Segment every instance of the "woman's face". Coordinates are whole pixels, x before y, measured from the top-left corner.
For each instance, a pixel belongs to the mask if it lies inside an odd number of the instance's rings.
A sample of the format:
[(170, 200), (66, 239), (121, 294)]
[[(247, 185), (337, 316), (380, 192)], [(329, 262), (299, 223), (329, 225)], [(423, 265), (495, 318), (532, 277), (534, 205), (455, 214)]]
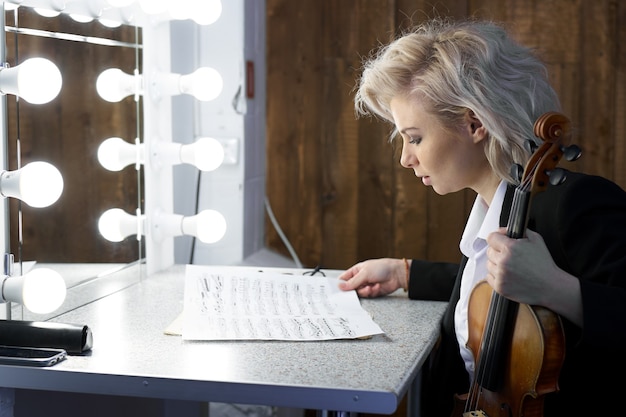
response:
[(494, 175), (485, 156), (483, 141), (487, 139), (485, 129), (469, 110), (460, 126), (444, 126), (440, 118), (424, 106), (421, 100), (402, 96), (393, 98), (390, 105), (395, 125), (402, 138), (403, 144), (400, 162), (403, 167), (412, 169), (417, 177), (421, 178), (424, 185), (433, 187), (434, 191), (442, 195), (469, 188), (489, 199), (497, 187), (498, 181), (494, 181)]

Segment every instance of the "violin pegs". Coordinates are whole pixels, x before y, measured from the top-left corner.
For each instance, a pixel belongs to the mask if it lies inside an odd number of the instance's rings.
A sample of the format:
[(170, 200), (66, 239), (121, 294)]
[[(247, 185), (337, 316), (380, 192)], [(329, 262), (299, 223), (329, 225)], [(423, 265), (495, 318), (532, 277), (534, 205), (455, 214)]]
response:
[(521, 181), (523, 176), (523, 171), (524, 171), (522, 166), (518, 164), (513, 164), (511, 167), (510, 173), (513, 178), (519, 180), (517, 181)]
[(565, 181), (566, 177), (566, 171), (563, 169), (559, 168), (555, 168), (555, 169), (549, 172), (549, 179), (551, 184), (556, 186), (561, 184)]
[(576, 145), (569, 145), (571, 146), (564, 147), (563, 150), (565, 159), (569, 161), (575, 161), (581, 157), (582, 151), (580, 147)]
[(532, 154), (533, 153), (537, 150), (539, 146), (534, 142), (530, 140), (527, 140), (524, 142), (524, 146), (527, 151)]

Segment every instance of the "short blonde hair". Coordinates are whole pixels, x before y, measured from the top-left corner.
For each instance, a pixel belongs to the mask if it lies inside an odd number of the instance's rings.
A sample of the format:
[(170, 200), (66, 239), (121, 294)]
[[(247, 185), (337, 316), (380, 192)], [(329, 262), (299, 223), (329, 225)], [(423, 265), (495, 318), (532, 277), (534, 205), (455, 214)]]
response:
[(556, 92), (549, 83), (545, 66), (534, 54), (532, 50), (515, 42), (500, 25), (486, 21), (453, 22), (437, 18), (415, 28), (375, 51), (365, 62), (357, 87), (355, 106), (357, 116), (372, 115), (393, 123), (389, 102), (396, 96), (413, 97), (426, 100), (427, 104), (450, 128), (459, 123), (463, 115), (470, 109), (483, 124), (489, 133), (485, 153), (495, 173), (501, 178), (513, 183), (518, 181), (509, 174), (514, 163), (524, 165), (530, 155), (523, 143), (528, 140), (538, 141), (533, 132), (534, 123), (544, 112), (561, 110)]

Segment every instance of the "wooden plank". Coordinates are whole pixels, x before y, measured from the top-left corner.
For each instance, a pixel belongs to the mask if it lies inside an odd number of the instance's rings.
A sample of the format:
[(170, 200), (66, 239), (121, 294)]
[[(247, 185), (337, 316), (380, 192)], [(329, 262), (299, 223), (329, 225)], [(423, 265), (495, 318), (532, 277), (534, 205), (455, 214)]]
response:
[[(313, 2), (294, 2), (286, 0), (269, 0), (267, 4), (267, 41), (272, 47), (267, 49), (267, 126), (266, 145), (268, 150), (267, 177), (267, 194), (277, 219), (304, 265), (313, 266), (320, 262), (321, 248), (319, 203), (316, 199), (319, 194), (319, 173), (315, 165), (319, 159), (320, 113), (322, 106), (319, 81), (322, 69), (319, 59), (320, 51), (321, 15)], [(287, 254), (285, 246), (269, 223), (266, 229), (269, 246)]]
[(583, 148), (584, 158), (580, 159), (580, 164), (586, 172), (605, 176), (612, 179), (614, 170), (612, 166), (614, 149), (613, 128), (615, 81), (613, 69), (615, 64), (613, 55), (611, 51), (614, 40), (612, 36), (616, 24), (615, 17), (609, 5), (610, 1), (595, 1), (593, 2), (583, 2), (582, 17), (582, 34), (581, 52), (582, 58), (580, 62), (582, 85), (582, 94), (579, 98), (581, 111), (579, 120), (581, 131), (578, 143)]
[(622, 2), (617, 2), (613, 5), (615, 13), (616, 19), (615, 23), (616, 27), (612, 37), (613, 43), (613, 54), (615, 62), (615, 109), (613, 113), (613, 119), (615, 124), (613, 136), (614, 136), (615, 152), (613, 161), (614, 173), (614, 180), (626, 190), (626, 3)]
[[(361, 119), (359, 123), (359, 142), (358, 211), (359, 227), (356, 231), (358, 237), (357, 260), (389, 256), (394, 245), (393, 208), (394, 182), (393, 167), (395, 163), (392, 159), (393, 151), (387, 140), (391, 129), (389, 124), (376, 119)], [(393, 35), (394, 25), (393, 14), (395, 6), (393, 1), (383, 1), (377, 2), (359, 1), (359, 10), (360, 20), (358, 54), (363, 57), (368, 56), (382, 44), (388, 42)], [(355, 73), (353, 86), (361, 72)], [(355, 64), (362, 65), (362, 60), (355, 60)]]

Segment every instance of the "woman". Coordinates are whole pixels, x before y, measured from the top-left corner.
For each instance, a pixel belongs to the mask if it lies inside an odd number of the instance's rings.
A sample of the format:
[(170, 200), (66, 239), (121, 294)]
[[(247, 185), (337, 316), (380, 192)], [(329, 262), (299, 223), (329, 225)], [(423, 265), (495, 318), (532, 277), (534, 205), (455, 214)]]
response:
[(626, 193), (614, 183), (598, 177), (568, 171), (564, 184), (549, 187), (532, 200), (526, 238), (510, 239), (505, 232), (516, 178), (510, 173), (513, 164), (524, 166), (531, 155), (524, 143), (528, 141), (542, 142), (533, 135), (533, 124), (543, 113), (560, 110), (556, 94), (548, 81), (544, 66), (531, 51), (512, 40), (502, 27), (489, 22), (453, 22), (433, 21), (419, 27), (380, 49), (365, 65), (354, 103), (359, 115), (372, 115), (392, 123), (402, 142), (401, 164), (441, 195), (469, 188), (478, 193), (459, 244), (463, 256), (460, 265), (428, 262), (423, 260), (375, 259), (358, 263), (340, 275), (342, 290), (356, 290), (361, 297), (379, 297), (404, 287), (411, 299), (450, 300), (443, 320), (441, 342), (433, 355), (431, 366), (424, 370), (424, 416), (450, 416), (454, 394), (466, 393), (474, 375), (474, 356), (468, 348), (468, 299), (475, 284), (484, 279), (500, 294), (517, 302), (549, 308), (561, 317), (565, 333), (565, 359), (558, 378), (559, 391), (545, 396), (544, 416), (582, 415), (583, 411), (599, 415), (618, 415), (623, 412), (615, 397), (626, 388), (623, 377), (626, 364)]

